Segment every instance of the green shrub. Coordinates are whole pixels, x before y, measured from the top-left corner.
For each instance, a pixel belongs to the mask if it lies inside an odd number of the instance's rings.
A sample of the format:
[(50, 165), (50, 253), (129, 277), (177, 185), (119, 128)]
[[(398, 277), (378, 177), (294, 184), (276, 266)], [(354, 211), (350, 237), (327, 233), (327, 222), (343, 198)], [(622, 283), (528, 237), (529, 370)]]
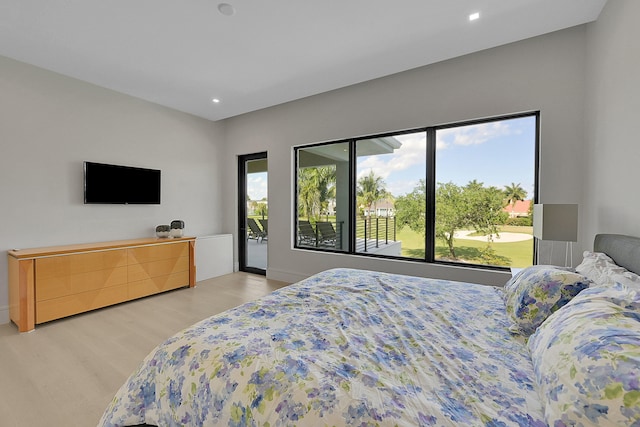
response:
[(522, 217), (508, 218), (505, 223), (505, 225), (518, 226), (531, 226), (533, 225), (533, 221), (531, 216), (526, 216), (528, 217)]

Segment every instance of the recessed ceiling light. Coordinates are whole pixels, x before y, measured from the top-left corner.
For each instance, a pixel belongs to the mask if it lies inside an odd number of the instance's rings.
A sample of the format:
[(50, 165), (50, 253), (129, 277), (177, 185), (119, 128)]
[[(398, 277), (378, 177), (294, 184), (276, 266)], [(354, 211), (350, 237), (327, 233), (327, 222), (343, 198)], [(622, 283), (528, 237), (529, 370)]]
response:
[(477, 12), (469, 15), (469, 21), (474, 21), (480, 18), (480, 14), (481, 13)]
[(220, 99), (216, 98), (214, 98), (213, 97), (212, 102), (218, 104), (216, 103), (220, 103)]
[(227, 3), (222, 3), (218, 4), (218, 9), (220, 13), (226, 16), (231, 16), (235, 14), (235, 8), (231, 5)]

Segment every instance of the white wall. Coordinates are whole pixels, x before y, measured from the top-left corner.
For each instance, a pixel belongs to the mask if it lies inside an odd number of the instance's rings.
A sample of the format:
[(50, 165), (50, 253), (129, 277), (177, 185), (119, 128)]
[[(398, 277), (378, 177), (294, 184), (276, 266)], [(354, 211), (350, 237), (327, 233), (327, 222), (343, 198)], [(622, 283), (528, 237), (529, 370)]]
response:
[[(269, 165), (269, 264), (267, 275), (275, 279), (294, 280), (335, 266), (348, 266), (501, 285), (507, 280), (508, 274), (453, 267), (310, 252), (292, 249), (293, 235), (293, 173), (292, 146), (369, 134), (533, 110), (541, 110), (541, 168), (540, 198), (543, 203), (580, 203), (583, 174), (584, 103), (586, 49), (586, 26), (580, 26), (349, 87), (226, 120), (225, 140), (229, 147), (226, 162), (228, 176), (235, 176), (237, 168), (237, 155), (267, 150)], [(237, 227), (233, 214), (236, 204), (236, 190), (227, 186), (224, 200), (228, 210), (226, 228), (235, 231)], [(517, 161), (505, 153), (504, 162)], [(564, 244), (561, 258), (564, 263)]]
[(586, 211), (584, 217), (585, 226), (582, 231), (582, 239), (591, 243), (595, 234), (605, 232), (640, 236), (640, 198), (637, 193), (640, 180), (640, 135), (638, 131), (638, 122), (640, 115), (640, 29), (636, 19), (640, 14), (640, 3), (636, 0), (616, 0), (607, 2), (598, 20), (588, 27), (588, 41), (589, 45), (586, 114), (586, 161), (584, 166)]
[[(1, 225), (0, 254), (12, 249), (154, 236), (156, 224), (167, 224), (174, 219), (184, 219), (187, 235), (203, 235), (223, 232), (221, 191), (224, 174), (220, 166), (221, 154), (222, 125), (162, 107), (6, 58), (0, 57), (0, 220)], [(83, 160), (162, 169), (162, 204), (149, 206), (83, 205)], [(8, 321), (7, 255), (0, 258), (0, 324)]]

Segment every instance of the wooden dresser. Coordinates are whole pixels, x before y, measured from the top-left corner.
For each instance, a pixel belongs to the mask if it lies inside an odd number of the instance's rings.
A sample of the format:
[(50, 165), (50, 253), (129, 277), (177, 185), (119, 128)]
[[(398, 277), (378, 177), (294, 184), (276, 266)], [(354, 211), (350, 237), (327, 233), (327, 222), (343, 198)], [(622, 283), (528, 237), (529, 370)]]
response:
[(151, 238), (17, 250), (8, 251), (9, 291), (9, 304), (10, 318), (22, 332), (31, 331), (37, 324), (178, 288), (195, 286), (195, 238), (191, 237), (165, 239)]

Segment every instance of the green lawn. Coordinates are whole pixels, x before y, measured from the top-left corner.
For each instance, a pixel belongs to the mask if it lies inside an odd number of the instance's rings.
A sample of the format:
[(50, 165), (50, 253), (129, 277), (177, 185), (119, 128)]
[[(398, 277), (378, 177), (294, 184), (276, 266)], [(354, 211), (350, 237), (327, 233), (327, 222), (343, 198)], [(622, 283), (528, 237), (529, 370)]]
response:
[[(458, 259), (462, 262), (466, 261), (475, 264), (486, 264), (520, 268), (532, 265), (533, 259), (533, 239), (518, 242), (499, 243), (494, 242), (491, 247), (494, 251), (492, 257), (488, 260), (483, 254), (487, 247), (487, 242), (466, 239), (456, 239), (454, 243)], [(402, 256), (413, 258), (424, 259), (424, 237), (412, 231), (407, 227), (397, 231), (397, 240), (402, 241)], [(510, 226), (502, 226), (499, 231), (506, 232), (532, 234), (532, 227)], [(442, 240), (436, 240), (436, 258), (449, 257), (448, 249)], [(328, 221), (335, 221), (335, 217), (329, 217)]]
[[(519, 242), (495, 243), (491, 244), (494, 254), (489, 263), (482, 255), (487, 246), (486, 242), (467, 239), (454, 239), (454, 245), (458, 259), (477, 264), (485, 264), (500, 265), (520, 268), (532, 265), (533, 259), (533, 240), (527, 240)], [(424, 238), (408, 228), (404, 228), (398, 232), (397, 239), (402, 241), (402, 255), (407, 257), (424, 258)], [(532, 234), (532, 227), (503, 226), (499, 231), (508, 232)], [(440, 240), (436, 240), (436, 258), (448, 257), (448, 247)]]

